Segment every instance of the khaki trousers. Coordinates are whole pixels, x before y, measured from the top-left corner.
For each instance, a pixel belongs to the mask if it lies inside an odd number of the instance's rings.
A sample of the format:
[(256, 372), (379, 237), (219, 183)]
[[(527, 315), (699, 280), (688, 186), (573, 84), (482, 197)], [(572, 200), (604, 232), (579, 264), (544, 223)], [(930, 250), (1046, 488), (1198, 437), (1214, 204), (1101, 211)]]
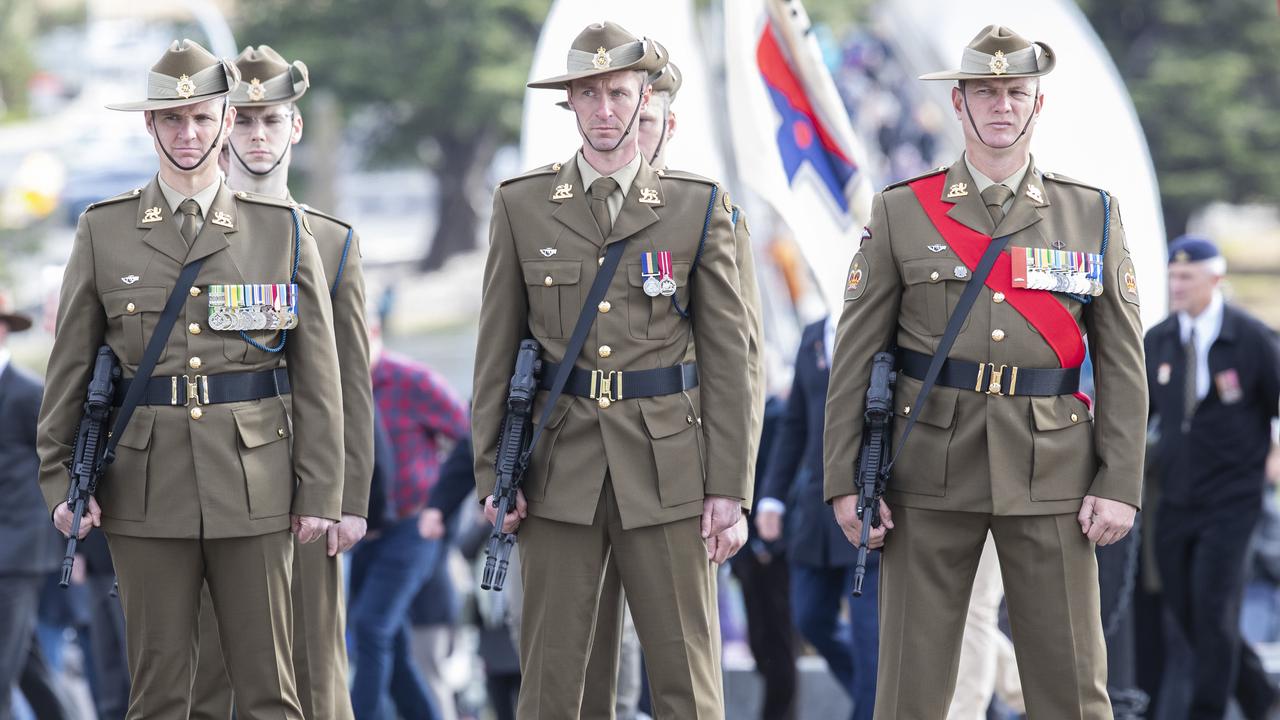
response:
[(219, 637), (237, 701), (238, 720), (302, 720), (291, 659), (292, 608), (289, 598), (294, 541), (287, 530), (256, 536), (213, 540), (145, 538), (108, 534), (108, 540), (119, 583), (120, 596), (125, 618), (127, 653), (132, 685), (127, 720), (187, 720), (195, 669), (201, 589), (207, 581), (212, 609), (219, 622)]
[[(592, 525), (574, 525), (531, 516), (521, 525), (520, 538), (524, 600), (520, 645), (522, 677), (517, 715), (523, 720), (577, 719), (580, 713), (589, 654), (593, 643), (599, 600), (607, 561), (616, 563), (646, 661), (652, 691), (654, 715), (658, 720), (721, 720), (724, 716), (715, 569), (708, 559), (700, 533), (699, 516), (655, 526), (623, 530), (612, 486), (607, 480)], [(616, 640), (610, 652), (617, 654)]]
[[(308, 720), (353, 720), (353, 714), (348, 687), (348, 659), (345, 636), (346, 627), (342, 557), (328, 557), (324, 538), (308, 544), (294, 543), (291, 595), (294, 616), (293, 663), (299, 699), (304, 717)], [(202, 595), (199, 654), (196, 676), (192, 691), (191, 720), (229, 720), (232, 716), (233, 696), (224, 663), (217, 622), (206, 586)]]
[(616, 718), (620, 720), (634, 720), (642, 691), (640, 646), (622, 588), (616, 563), (609, 561), (601, 591), (594, 638), (588, 665), (581, 712), (582, 718)]
[(1012, 709), (1024, 714), (1025, 710), (1013, 646), (998, 626), (999, 606), (1005, 595), (993, 536), (987, 534), (972, 591), (964, 630), (955, 689), (947, 715), (947, 720), (985, 720), (993, 694), (1001, 698)]
[(1029, 717), (1038, 720), (1111, 720), (1112, 714), (1106, 688), (1106, 654), (1101, 620), (1096, 559), (1092, 543), (1082, 534), (1074, 514), (1038, 516), (992, 516), (984, 514), (928, 510), (899, 506), (893, 508), (895, 527), (887, 539), (882, 560), (880, 584), (880, 644), (875, 720), (943, 720), (956, 686), (961, 644), (972, 586), (988, 531), (993, 535), (1005, 588), (1016, 656)]

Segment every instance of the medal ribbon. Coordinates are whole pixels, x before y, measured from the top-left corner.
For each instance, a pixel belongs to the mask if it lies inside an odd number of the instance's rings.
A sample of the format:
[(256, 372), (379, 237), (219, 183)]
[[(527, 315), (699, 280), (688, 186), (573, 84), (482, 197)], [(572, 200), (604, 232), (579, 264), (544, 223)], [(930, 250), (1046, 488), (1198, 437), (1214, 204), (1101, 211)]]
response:
[(672, 269), (672, 261), (670, 251), (660, 251), (658, 254), (658, 260), (660, 276), (663, 280), (673, 278)]

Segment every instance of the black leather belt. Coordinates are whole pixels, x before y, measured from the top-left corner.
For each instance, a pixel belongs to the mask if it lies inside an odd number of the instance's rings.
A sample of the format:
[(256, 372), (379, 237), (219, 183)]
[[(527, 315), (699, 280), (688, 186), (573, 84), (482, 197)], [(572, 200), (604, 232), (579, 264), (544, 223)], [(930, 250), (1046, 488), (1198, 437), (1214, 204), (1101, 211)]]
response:
[[(578, 396), (597, 400), (601, 407), (607, 407), (612, 402), (624, 399), (659, 396), (682, 392), (698, 385), (696, 363), (684, 363), (679, 365), (659, 369), (619, 371), (586, 370), (574, 367), (570, 372), (563, 392)], [(540, 389), (549, 390), (559, 364), (544, 361), (539, 380)]]
[[(1079, 390), (1080, 368), (1023, 368), (1015, 366), (947, 359), (942, 367), (936, 383), (944, 386), (981, 392), (992, 395), (1049, 396), (1072, 394)], [(900, 348), (898, 354), (901, 371), (908, 376), (918, 380), (924, 380), (932, 356)]]
[[(139, 405), (170, 405), (174, 406), (203, 405), (244, 401), (284, 395), (291, 392), (287, 368), (278, 368), (269, 371), (226, 373), (211, 375), (188, 375), (151, 377)], [(113, 402), (114, 406), (120, 406), (132, 382), (132, 378), (121, 380), (117, 385)]]

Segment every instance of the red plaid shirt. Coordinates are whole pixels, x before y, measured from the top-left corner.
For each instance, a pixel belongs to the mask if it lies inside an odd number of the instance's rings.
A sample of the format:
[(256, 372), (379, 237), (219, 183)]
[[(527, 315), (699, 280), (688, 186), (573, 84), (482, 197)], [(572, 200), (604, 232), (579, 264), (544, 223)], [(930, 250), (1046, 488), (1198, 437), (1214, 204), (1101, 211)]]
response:
[(426, 507), (431, 489), (436, 483), (445, 452), (452, 443), (441, 444), (443, 438), (456, 442), (470, 430), (466, 408), (449, 389), (441, 376), (426, 366), (407, 357), (384, 351), (371, 368), (374, 398), (395, 452), (396, 469), (394, 486), (387, 490), (395, 517), (401, 519), (417, 513)]

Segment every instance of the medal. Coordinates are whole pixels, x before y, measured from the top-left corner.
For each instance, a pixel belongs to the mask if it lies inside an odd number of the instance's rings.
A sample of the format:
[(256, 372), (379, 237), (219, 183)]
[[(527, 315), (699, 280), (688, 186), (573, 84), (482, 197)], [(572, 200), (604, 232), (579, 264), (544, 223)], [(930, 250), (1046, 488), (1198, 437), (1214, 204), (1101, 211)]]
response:
[(641, 274), (645, 279), (643, 283), (643, 290), (648, 297), (658, 297), (661, 293), (661, 284), (658, 278), (659, 272), (658, 265), (655, 253), (651, 252), (643, 252), (641, 255)]
[(662, 295), (668, 297), (673, 296), (676, 292), (677, 286), (672, 274), (672, 266), (671, 255), (669, 251), (659, 251), (658, 256), (659, 273), (661, 277), (660, 284), (660, 291)]

